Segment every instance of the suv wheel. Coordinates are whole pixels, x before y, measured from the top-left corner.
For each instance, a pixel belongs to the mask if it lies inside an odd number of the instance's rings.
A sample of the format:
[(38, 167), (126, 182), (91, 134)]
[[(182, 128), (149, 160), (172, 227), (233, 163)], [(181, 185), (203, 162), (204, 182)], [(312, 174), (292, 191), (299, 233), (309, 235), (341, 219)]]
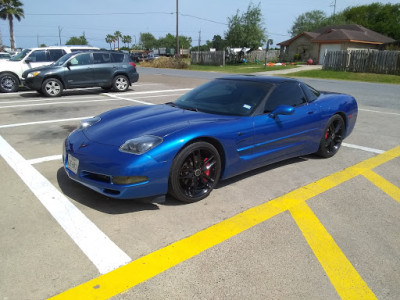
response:
[(58, 79), (54, 78), (49, 78), (44, 81), (42, 85), (42, 92), (45, 96), (50, 97), (56, 97), (61, 96), (63, 90), (63, 86), (61, 82)]
[(9, 73), (5, 73), (5, 74), (0, 75), (0, 91), (5, 93), (14, 92), (18, 91), (19, 82), (18, 78), (14, 75)]
[(129, 87), (129, 82), (126, 76), (122, 75), (117, 75), (113, 80), (113, 82), (112, 87), (114, 91), (123, 92), (125, 92)]

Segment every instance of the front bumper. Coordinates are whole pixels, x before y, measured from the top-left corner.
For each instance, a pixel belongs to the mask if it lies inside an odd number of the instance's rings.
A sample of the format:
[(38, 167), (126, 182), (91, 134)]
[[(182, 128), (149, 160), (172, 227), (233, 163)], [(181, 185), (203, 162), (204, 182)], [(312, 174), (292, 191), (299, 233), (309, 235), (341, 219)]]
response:
[[(168, 191), (168, 182), (170, 163), (166, 162), (158, 162), (147, 155), (136, 155), (120, 152), (116, 146), (105, 145), (88, 141), (80, 129), (70, 135), (65, 141), (64, 145), (63, 158), (64, 169), (70, 178), (103, 195), (114, 198), (126, 199), (156, 197), (161, 195), (165, 195)], [(147, 180), (138, 183), (130, 184), (117, 184), (113, 183), (114, 176), (140, 176), (147, 177)], [(79, 160), (79, 164), (76, 174), (68, 167), (68, 156), (70, 155)]]

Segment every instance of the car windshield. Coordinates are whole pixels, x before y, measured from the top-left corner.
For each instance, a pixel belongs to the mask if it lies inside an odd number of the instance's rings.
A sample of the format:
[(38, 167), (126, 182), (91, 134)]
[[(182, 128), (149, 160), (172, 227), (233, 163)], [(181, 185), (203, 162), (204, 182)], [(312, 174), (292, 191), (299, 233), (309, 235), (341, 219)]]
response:
[(271, 88), (271, 84), (246, 80), (224, 79), (217, 79), (199, 87), (184, 95), (174, 102), (173, 105), (183, 109), (198, 111), (215, 114), (242, 116), (248, 116), (252, 114), (266, 96)]
[(71, 56), (76, 55), (76, 52), (72, 53), (70, 53), (63, 56), (56, 61), (53, 65), (56, 66), (62, 66)]
[(32, 50), (30, 49), (24, 49), (23, 51), (16, 55), (10, 58), (10, 61), (20, 61)]

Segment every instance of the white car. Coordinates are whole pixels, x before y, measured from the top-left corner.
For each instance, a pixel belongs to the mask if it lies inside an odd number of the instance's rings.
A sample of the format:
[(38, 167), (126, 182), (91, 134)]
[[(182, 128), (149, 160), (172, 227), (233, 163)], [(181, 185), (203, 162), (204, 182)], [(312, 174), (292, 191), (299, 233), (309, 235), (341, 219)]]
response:
[(54, 62), (64, 55), (76, 51), (95, 50), (100, 48), (86, 46), (55, 46), (51, 47), (35, 48), (26, 49), (6, 61), (2, 61), (0, 64), (0, 91), (5, 93), (17, 91), (22, 79), (22, 73), (27, 70), (33, 68), (52, 64)]

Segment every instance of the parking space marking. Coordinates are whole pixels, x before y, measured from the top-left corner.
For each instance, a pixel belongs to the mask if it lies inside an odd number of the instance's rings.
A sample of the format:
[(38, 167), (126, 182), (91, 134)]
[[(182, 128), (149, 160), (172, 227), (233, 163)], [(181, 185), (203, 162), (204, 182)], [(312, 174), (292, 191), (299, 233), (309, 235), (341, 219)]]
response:
[(339, 295), (342, 299), (376, 299), (374, 294), (367, 285), (344, 254), (331, 236), (307, 204), (304, 201), (303, 203), (289, 209), (291, 214), (302, 233), (336, 290)]
[(7, 128), (17, 127), (24, 126), (38, 125), (45, 124), (55, 123), (64, 122), (79, 121), (83, 119), (91, 118), (93, 116), (88, 116), (84, 117), (81, 117), (65, 119), (48, 120), (44, 121), (29, 122), (23, 123), (18, 123), (10, 124), (0, 125), (0, 129)]
[(107, 95), (109, 97), (121, 100), (125, 100), (138, 103), (148, 105), (154, 105), (156, 104), (152, 103), (136, 100), (132, 99), (119, 96), (112, 94), (104, 94)]
[(395, 115), (400, 116), (400, 113), (387, 112), (374, 110), (364, 109), (360, 108), (357, 110), (362, 111), (377, 113), (392, 115)]
[(367, 171), (362, 174), (362, 175), (387, 194), (398, 202), (400, 203), (400, 188), (396, 186), (387, 180), (376, 173), (372, 171)]
[(67, 101), (62, 101), (52, 102), (29, 104), (25, 104), (6, 106), (0, 106), (0, 109), (9, 108), (29, 107), (36, 106), (46, 106), (64, 104), (72, 105), (76, 104), (92, 102), (102, 102), (111, 101), (108, 99), (95, 99), (93, 100), (87, 100)]
[(109, 272), (131, 261), (131, 258), (116, 245), (92, 222), (78, 209), (59, 191), (38, 171), (33, 167), (0, 136), (0, 154), (8, 164), (18, 175), (54, 218), (97, 268), (101, 274)]
[(31, 165), (45, 162), (57, 160), (62, 160), (62, 155), (55, 155), (51, 156), (44, 157), (33, 159), (27, 160), (27, 163), (31, 164)]
[[(129, 289), (181, 263), (216, 245), (285, 211), (292, 210), (297, 218), (300, 213), (307, 214), (309, 224), (304, 224), (312, 231), (315, 227), (310, 227), (310, 223), (315, 223), (313, 215), (306, 211), (304, 206), (306, 201), (343, 183), (400, 156), (400, 146), (390, 150), (335, 173), (260, 205), (243, 212), (163, 248), (142, 257), (122, 267), (73, 288), (53, 297), (52, 299), (108, 299)], [(345, 267), (347, 276), (341, 280), (350, 282), (337, 282), (337, 273), (326, 272), (339, 295), (347, 295), (356, 291), (371, 298), (375, 297), (368, 287), (348, 260), (344, 260), (336, 247), (335, 256), (340, 255), (340, 260), (329, 259), (329, 269), (336, 268), (339, 272)], [(324, 242), (327, 237), (323, 230), (320, 226), (315, 233), (310, 232), (308, 237), (313, 239), (312, 243)], [(313, 235), (319, 235), (318, 240), (314, 239)], [(321, 265), (326, 268), (324, 260)], [(322, 246), (316, 248), (320, 251)], [(347, 290), (350, 285), (352, 290)], [(303, 211), (295, 211), (301, 209)]]
[(384, 153), (384, 151), (382, 150), (366, 147), (352, 144), (344, 143), (342, 143), (343, 146), (356, 149), (363, 150), (363, 151), (375, 153), (380, 154)]

